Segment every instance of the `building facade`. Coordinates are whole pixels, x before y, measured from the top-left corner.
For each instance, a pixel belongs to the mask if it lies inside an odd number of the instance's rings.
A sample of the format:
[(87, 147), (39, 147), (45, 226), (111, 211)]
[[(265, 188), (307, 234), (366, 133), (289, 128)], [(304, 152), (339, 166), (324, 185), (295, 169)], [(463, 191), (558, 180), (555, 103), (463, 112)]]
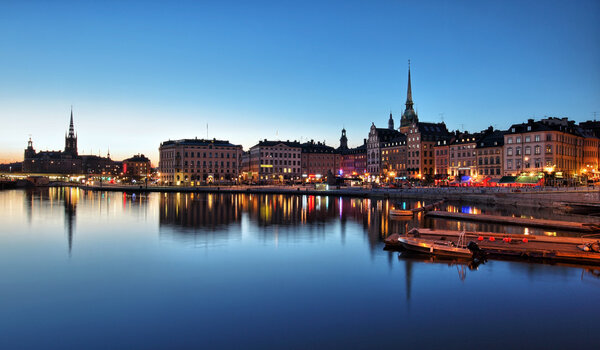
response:
[(162, 183), (168, 185), (193, 185), (212, 183), (229, 183), (238, 181), (242, 151), (242, 146), (232, 144), (228, 141), (223, 140), (187, 139), (164, 141), (159, 148), (159, 171)]
[(556, 174), (561, 177), (570, 177), (577, 175), (583, 164), (583, 138), (578, 132), (573, 122), (569, 121), (565, 118), (548, 118), (538, 121), (530, 120), (526, 123), (512, 125), (504, 136), (504, 175), (516, 176), (524, 172), (540, 172), (545, 171)]
[(143, 179), (149, 177), (152, 172), (152, 169), (150, 160), (142, 154), (138, 154), (124, 160), (123, 160), (122, 164), (123, 173), (124, 175), (134, 179)]
[(435, 162), (435, 178), (440, 180), (443, 179), (447, 179), (449, 172), (449, 146), (453, 139), (453, 138), (448, 139), (438, 140), (434, 146)]
[(382, 160), (383, 176), (389, 181), (393, 181), (397, 178), (406, 178), (407, 174), (406, 168), (407, 158), (407, 152), (406, 135), (399, 133), (397, 137), (384, 143), (382, 150)]
[(330, 174), (334, 176), (339, 175), (343, 172), (341, 165), (341, 156), (338, 150), (321, 142), (315, 142), (312, 140), (301, 145), (301, 173), (304, 178), (308, 177), (325, 178)]
[(450, 134), (447, 129), (445, 123), (432, 123), (418, 122), (412, 124), (408, 129), (406, 134), (407, 142), (407, 173), (409, 178), (418, 179), (433, 179), (435, 174), (435, 157), (434, 150), (438, 142), (450, 139)]
[(449, 153), (450, 151), (449, 161), (450, 165), (449, 170), (450, 175), (456, 177), (461, 181), (464, 176), (472, 177), (477, 175), (477, 154), (475, 149), (477, 144), (477, 140), (481, 135), (464, 132), (455, 137), (449, 146)]
[(400, 136), (401, 134), (399, 131), (392, 129), (377, 128), (374, 123), (372, 123), (367, 141), (367, 173), (376, 177), (382, 175), (383, 171), (381, 160), (383, 145)]
[(503, 158), (504, 132), (499, 130), (495, 130), (485, 135), (478, 140), (476, 146), (477, 160), (476, 158), (477, 166), (477, 172), (478, 176), (487, 177), (494, 179), (498, 179), (502, 177), (503, 171)]
[(296, 141), (270, 141), (265, 139), (250, 148), (246, 156), (248, 160), (244, 160), (244, 164), (248, 167), (243, 169), (245, 178), (252, 181), (282, 182), (290, 180), (299, 180), (301, 177), (301, 158), (302, 148), (300, 143)]

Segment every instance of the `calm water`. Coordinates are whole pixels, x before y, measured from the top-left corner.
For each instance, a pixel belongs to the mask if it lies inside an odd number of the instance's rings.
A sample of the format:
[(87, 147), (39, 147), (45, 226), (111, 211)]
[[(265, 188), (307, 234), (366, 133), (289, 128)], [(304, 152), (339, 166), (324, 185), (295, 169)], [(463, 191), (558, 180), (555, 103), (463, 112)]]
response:
[[(600, 281), (597, 270), (575, 267), (494, 261), (476, 267), (404, 257), (383, 250), (383, 239), (389, 234), (419, 226), (523, 232), (523, 228), (432, 220), (390, 221), (385, 212), (392, 205), (412, 207), (424, 204), (419, 202), (398, 203), (360, 199), (301, 196), (154, 194), (133, 196), (120, 193), (87, 192), (75, 189), (53, 189), (36, 191), (0, 191), (0, 349), (57, 348), (64, 349), (237, 348), (322, 349), (335, 348), (521, 348), (572, 348), (583, 346), (597, 347), (597, 326), (600, 319)], [(449, 210), (511, 213), (511, 209), (449, 206)], [(527, 230), (533, 234), (569, 234), (560, 232)], [(523, 214), (540, 217), (557, 215), (550, 212)]]

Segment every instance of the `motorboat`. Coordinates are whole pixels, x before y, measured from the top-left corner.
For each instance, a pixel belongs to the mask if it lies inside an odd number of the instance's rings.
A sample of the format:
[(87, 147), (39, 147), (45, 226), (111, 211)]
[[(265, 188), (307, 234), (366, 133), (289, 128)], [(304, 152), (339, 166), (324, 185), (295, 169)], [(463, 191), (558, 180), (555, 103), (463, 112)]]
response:
[(427, 254), (441, 256), (456, 257), (473, 258), (475, 254), (479, 254), (481, 251), (478, 245), (472, 241), (466, 244), (465, 240), (464, 231), (459, 237), (457, 242), (445, 240), (434, 240), (417, 237), (409, 237), (407, 236), (399, 237), (398, 240), (406, 250)]

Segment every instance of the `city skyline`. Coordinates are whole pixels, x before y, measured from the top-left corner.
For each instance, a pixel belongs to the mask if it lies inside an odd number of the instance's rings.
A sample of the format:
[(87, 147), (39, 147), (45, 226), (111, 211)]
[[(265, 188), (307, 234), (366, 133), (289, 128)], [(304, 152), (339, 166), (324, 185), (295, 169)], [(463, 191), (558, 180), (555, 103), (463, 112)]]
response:
[[(251, 8), (188, 4), (171, 7), (135, 4), (63, 4), (3, 3), (0, 18), (1, 40), (12, 52), (0, 58), (4, 83), (0, 88), (0, 117), (4, 125), (0, 137), (0, 162), (20, 161), (30, 133), (36, 149), (61, 149), (72, 104), (81, 153), (110, 153), (115, 160), (144, 152), (156, 165), (159, 143), (168, 139), (207, 138), (218, 138), (242, 145), (245, 151), (262, 139), (318, 140), (337, 147), (342, 126), (346, 128), (350, 147), (361, 145), (372, 122), (385, 128), (390, 109), (398, 126), (406, 98), (407, 60), (411, 59), (413, 98), (421, 121), (440, 122), (442, 117), (450, 130), (480, 131), (490, 125), (504, 130), (514, 123), (545, 116), (567, 117), (578, 122), (593, 119), (600, 94), (600, 50), (595, 43), (600, 39), (597, 23), (600, 6), (597, 2), (528, 4), (504, 6), (489, 4), (460, 4), (453, 6), (442, 3), (409, 6), (383, 2), (368, 6), (361, 4), (303, 4), (293, 11), (267, 2)], [(478, 32), (469, 29), (477, 24)]]

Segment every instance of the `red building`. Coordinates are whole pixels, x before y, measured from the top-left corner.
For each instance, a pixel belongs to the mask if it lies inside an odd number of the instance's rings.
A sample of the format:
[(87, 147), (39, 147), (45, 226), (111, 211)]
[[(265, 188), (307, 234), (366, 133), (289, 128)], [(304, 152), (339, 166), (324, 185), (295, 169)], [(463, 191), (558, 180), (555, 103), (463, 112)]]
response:
[(151, 163), (149, 159), (142, 154), (138, 154), (130, 158), (123, 160), (122, 166), (123, 170), (123, 174), (132, 178), (141, 179), (149, 176), (151, 172)]

